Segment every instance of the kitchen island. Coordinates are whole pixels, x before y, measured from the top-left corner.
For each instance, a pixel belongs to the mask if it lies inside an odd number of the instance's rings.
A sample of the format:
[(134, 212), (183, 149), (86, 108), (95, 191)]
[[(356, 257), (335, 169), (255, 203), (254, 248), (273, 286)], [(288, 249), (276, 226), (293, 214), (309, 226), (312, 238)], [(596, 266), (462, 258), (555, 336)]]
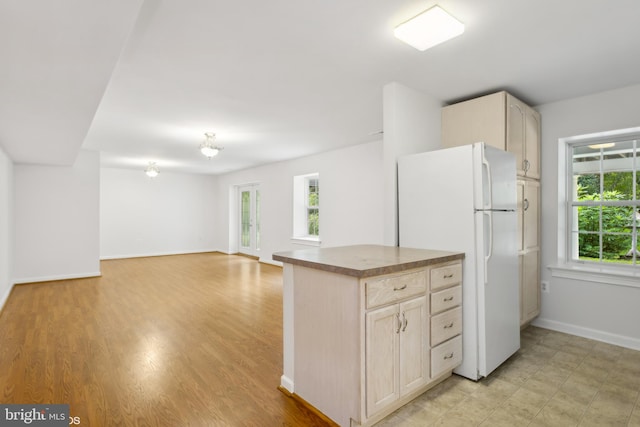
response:
[(359, 245), (331, 248), (318, 248), (275, 253), (272, 259), (283, 262), (283, 372), (280, 390), (311, 407), (339, 425), (346, 426), (371, 425), (448, 377), (461, 360), (461, 307), (462, 253), (372, 245)]

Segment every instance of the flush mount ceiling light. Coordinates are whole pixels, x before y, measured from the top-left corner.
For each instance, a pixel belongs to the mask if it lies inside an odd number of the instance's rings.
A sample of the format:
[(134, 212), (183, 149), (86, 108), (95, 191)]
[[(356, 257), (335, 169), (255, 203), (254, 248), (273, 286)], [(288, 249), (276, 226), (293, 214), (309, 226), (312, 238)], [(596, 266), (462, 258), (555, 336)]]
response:
[(200, 145), (200, 150), (203, 155), (210, 159), (217, 155), (224, 147), (216, 146), (214, 142), (215, 140), (215, 134), (208, 132), (203, 135), (205, 135), (205, 139)]
[(394, 32), (394, 36), (415, 48), (422, 51), (455, 37), (463, 33), (465, 27), (461, 22), (436, 5), (395, 28)]
[(149, 163), (146, 169), (145, 168), (145, 173), (151, 178), (152, 178), (156, 177), (159, 173), (159, 169), (155, 162), (149, 162)]

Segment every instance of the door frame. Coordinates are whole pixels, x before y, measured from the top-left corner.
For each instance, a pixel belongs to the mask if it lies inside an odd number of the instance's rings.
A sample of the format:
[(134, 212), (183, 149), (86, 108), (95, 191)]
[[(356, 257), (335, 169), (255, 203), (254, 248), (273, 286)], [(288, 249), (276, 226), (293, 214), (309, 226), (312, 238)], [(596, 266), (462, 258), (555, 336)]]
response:
[[(259, 234), (260, 222), (259, 214), (260, 212), (259, 205), (260, 183), (241, 184), (236, 187), (237, 203), (237, 226), (236, 233), (238, 245), (238, 253), (259, 258), (260, 250)], [(243, 246), (243, 212), (242, 205), (243, 203), (242, 194), (248, 191), (250, 194), (250, 214), (249, 246)]]

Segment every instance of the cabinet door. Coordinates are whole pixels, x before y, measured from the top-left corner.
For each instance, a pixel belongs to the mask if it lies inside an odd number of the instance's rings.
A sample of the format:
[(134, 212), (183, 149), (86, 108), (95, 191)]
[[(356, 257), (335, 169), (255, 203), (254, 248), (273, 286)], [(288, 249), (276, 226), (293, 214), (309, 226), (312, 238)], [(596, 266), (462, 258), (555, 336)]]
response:
[(527, 106), (525, 112), (525, 156), (524, 163), (525, 175), (530, 178), (539, 179), (540, 177), (540, 132), (541, 128), (540, 119), (540, 115), (538, 112)]
[(524, 180), (522, 209), (523, 237), (522, 250), (526, 251), (539, 247), (539, 209), (540, 185), (538, 181)]
[(518, 176), (525, 176), (525, 111), (528, 107), (518, 99), (507, 93), (506, 99), (507, 103), (506, 109), (507, 113), (506, 136), (506, 150), (514, 154), (516, 158), (516, 168)]
[(420, 387), (428, 382), (429, 376), (428, 345), (428, 321), (427, 298), (425, 295), (400, 304), (399, 310), (402, 327), (399, 336), (400, 340), (399, 361), (400, 397)]
[(366, 388), (367, 416), (369, 417), (399, 398), (399, 382), (398, 378), (399, 354), (398, 350), (400, 333), (402, 327), (398, 304), (385, 307), (366, 313), (366, 345)]
[(520, 273), (521, 325), (527, 323), (537, 316), (540, 312), (541, 302), (539, 272), (539, 250), (534, 250), (526, 253), (519, 256), (520, 260)]
[(472, 144), (476, 142), (482, 142), (500, 149), (505, 150), (505, 102), (506, 92), (503, 91), (447, 106), (442, 109), (442, 130), (441, 139), (443, 148)]

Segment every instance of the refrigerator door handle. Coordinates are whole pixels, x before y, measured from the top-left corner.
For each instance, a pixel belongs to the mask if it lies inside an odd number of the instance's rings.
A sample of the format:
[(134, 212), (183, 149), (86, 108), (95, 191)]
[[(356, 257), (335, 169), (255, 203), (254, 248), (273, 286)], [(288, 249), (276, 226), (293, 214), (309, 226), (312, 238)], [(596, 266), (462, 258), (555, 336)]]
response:
[(488, 227), (488, 234), (486, 238), (485, 242), (488, 242), (488, 248), (485, 248), (484, 265), (484, 280), (485, 286), (488, 282), (488, 264), (493, 252), (493, 236), (492, 215), (492, 211), (483, 211), (483, 214), (486, 215), (487, 219), (484, 226), (486, 232)]
[(482, 202), (484, 209), (491, 209), (493, 197), (492, 196), (492, 182), (491, 168), (490, 164), (486, 158), (484, 151), (482, 153), (482, 162), (483, 168), (485, 172), (486, 178), (486, 182), (484, 182), (484, 175), (483, 178), (483, 196), (484, 200)]

